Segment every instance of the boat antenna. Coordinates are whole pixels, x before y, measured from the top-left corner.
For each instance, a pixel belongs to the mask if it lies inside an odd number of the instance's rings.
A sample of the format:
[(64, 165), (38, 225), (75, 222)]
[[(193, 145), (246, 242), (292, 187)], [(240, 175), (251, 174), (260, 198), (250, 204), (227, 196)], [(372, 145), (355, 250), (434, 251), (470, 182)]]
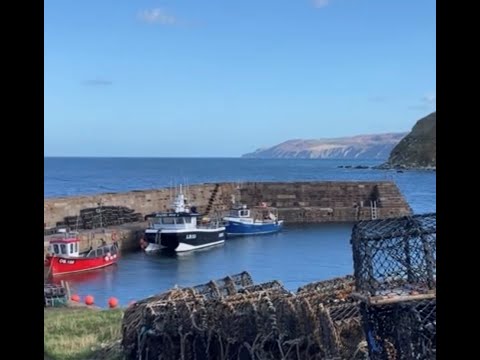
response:
[(186, 198), (188, 206), (190, 207), (191, 203), (190, 205), (191, 191), (190, 186), (188, 181), (188, 177), (185, 178), (186, 188)]
[(186, 177), (184, 177), (185, 189), (185, 196), (188, 203), (189, 196), (189, 192), (188, 181)]
[(237, 202), (241, 204), (242, 200), (241, 199), (241, 188), (242, 184), (240, 180), (239, 179), (236, 189), (236, 194)]

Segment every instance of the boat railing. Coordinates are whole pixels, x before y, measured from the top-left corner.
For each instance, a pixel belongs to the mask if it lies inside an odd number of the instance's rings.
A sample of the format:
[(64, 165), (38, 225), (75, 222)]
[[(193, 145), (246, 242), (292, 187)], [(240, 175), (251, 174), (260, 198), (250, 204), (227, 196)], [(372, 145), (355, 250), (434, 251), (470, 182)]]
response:
[(226, 222), (222, 220), (213, 220), (215, 221), (211, 221), (203, 223), (199, 223), (197, 224), (197, 228), (202, 229), (211, 229), (225, 226)]
[(112, 255), (116, 254), (118, 251), (117, 247), (114, 243), (109, 245), (104, 245), (95, 249), (90, 250), (86, 253), (85, 257), (90, 258), (95, 257), (99, 257), (105, 255), (108, 253)]

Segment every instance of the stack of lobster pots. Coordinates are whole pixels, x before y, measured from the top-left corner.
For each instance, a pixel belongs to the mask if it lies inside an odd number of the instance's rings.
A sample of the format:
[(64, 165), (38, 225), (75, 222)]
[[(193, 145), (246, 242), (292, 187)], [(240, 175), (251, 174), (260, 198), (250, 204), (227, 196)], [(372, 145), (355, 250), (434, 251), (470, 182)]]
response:
[(143, 217), (141, 213), (138, 213), (133, 209), (121, 206), (101, 206), (101, 207), (81, 209), (79, 216), (71, 216), (65, 217), (63, 222), (59, 222), (56, 224), (57, 228), (62, 227), (66, 227), (77, 230), (82, 229), (88, 229), (103, 228), (103, 227), (143, 221)]

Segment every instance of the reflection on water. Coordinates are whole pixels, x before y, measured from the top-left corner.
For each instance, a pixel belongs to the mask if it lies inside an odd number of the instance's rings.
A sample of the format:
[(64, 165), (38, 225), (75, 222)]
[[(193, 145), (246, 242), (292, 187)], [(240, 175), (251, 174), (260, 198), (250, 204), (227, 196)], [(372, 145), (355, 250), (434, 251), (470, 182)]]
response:
[(73, 283), (77, 284), (88, 283), (96, 281), (104, 282), (106, 286), (108, 282), (112, 283), (117, 275), (118, 271), (118, 264), (112, 264), (114, 265), (105, 268), (91, 271), (77, 273), (58, 275), (52, 278), (52, 282), (59, 284), (63, 281), (66, 281), (73, 284)]
[(137, 300), (169, 289), (176, 285), (183, 286), (191, 286), (203, 283), (229, 275), (247, 271), (251, 274), (255, 282), (260, 282), (278, 279), (289, 289), (294, 291), (300, 286), (310, 282), (353, 273), (353, 269), (350, 245), (351, 224), (325, 224), (321, 225), (287, 226), (278, 234), (250, 237), (240, 237), (229, 239), (223, 244), (191, 252), (177, 253), (162, 251), (158, 253), (147, 254), (141, 251), (123, 255), (115, 266), (82, 274), (65, 275), (55, 281), (65, 280), (69, 281), (73, 290), (82, 296), (90, 294), (95, 297), (98, 306), (106, 306), (108, 297), (115, 296), (120, 300), (120, 304), (126, 304), (132, 300)]

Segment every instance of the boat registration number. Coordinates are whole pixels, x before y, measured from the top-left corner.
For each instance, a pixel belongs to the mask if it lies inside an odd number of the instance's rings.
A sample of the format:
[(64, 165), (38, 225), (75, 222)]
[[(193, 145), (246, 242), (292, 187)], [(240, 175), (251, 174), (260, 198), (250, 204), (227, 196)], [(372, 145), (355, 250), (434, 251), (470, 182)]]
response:
[(196, 239), (196, 234), (187, 234), (186, 237), (186, 239)]
[(67, 259), (69, 260), (65, 259), (59, 259), (59, 263), (64, 264), (74, 264), (75, 262), (75, 260)]

